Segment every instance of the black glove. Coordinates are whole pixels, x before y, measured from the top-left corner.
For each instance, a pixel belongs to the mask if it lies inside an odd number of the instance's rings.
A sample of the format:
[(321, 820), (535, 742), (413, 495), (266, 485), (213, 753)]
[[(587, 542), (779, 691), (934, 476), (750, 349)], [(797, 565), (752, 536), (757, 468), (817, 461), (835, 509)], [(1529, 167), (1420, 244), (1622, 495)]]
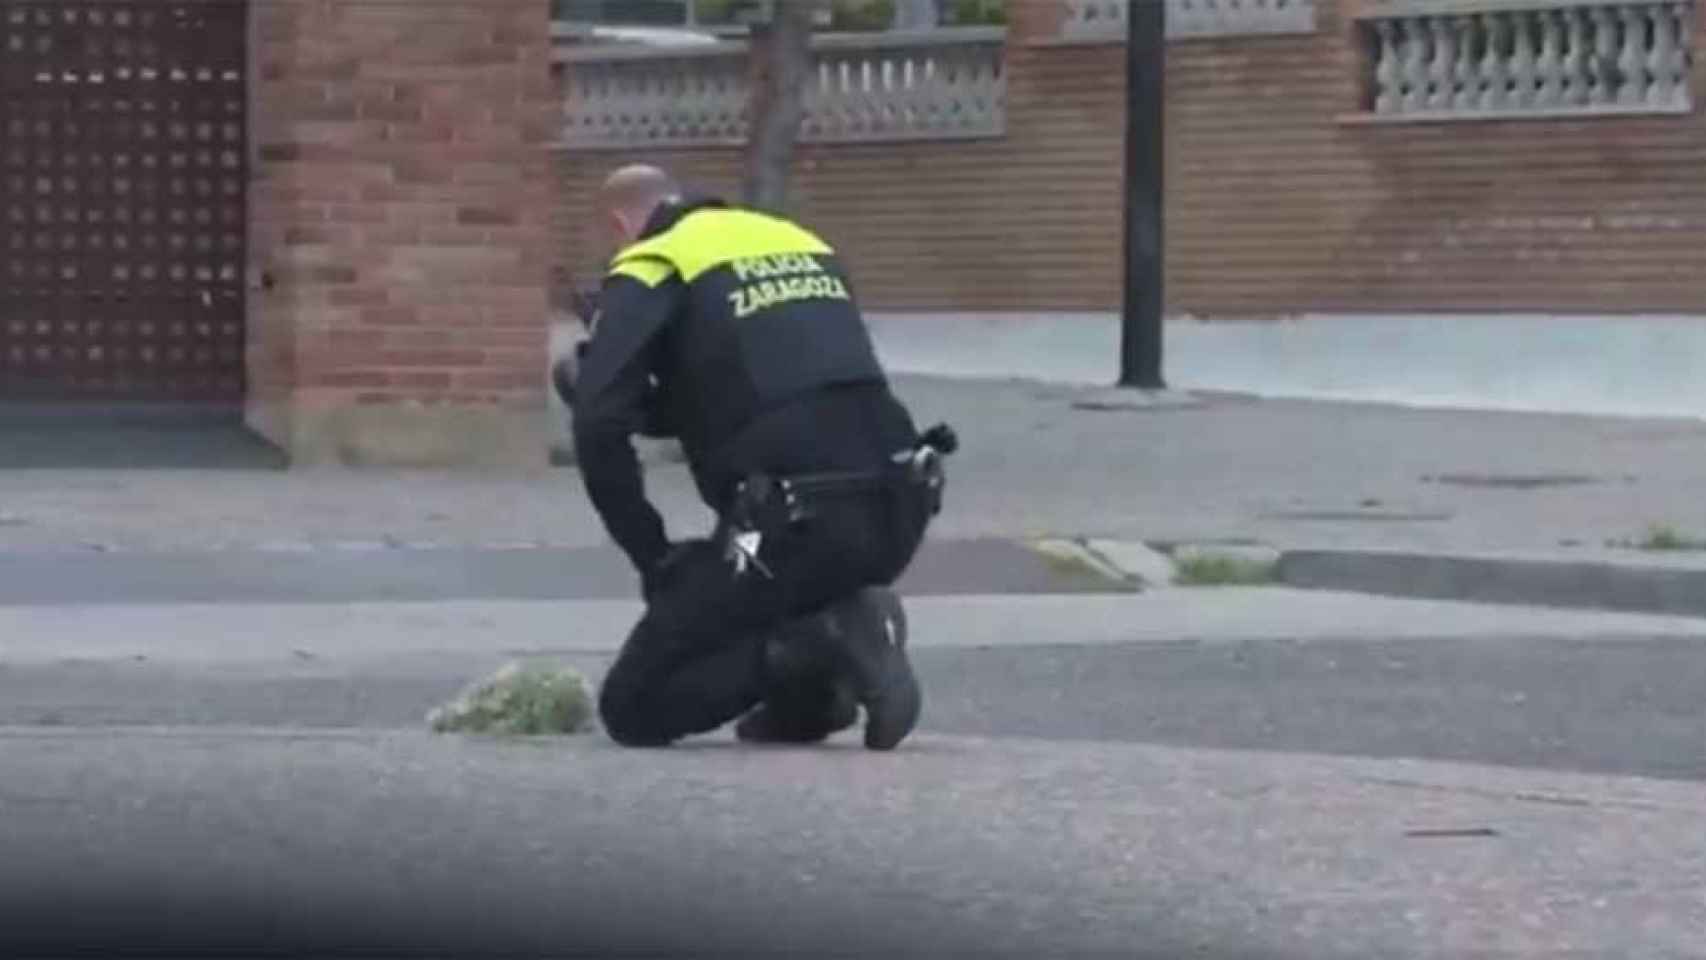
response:
[(590, 331), (595, 325), (600, 306), (601, 292), (597, 289), (581, 289), (570, 292), (571, 309), (580, 320), (583, 327)]
[(642, 595), (648, 605), (654, 602), (657, 596), (672, 585), (685, 559), (692, 552), (693, 544), (689, 542), (671, 545), (662, 557), (641, 574)]
[[(572, 371), (570, 358), (564, 356), (552, 364), (550, 372), (553, 389), (566, 408), (572, 411), (575, 403), (575, 375)], [(576, 360), (580, 360), (581, 344), (576, 345)]]

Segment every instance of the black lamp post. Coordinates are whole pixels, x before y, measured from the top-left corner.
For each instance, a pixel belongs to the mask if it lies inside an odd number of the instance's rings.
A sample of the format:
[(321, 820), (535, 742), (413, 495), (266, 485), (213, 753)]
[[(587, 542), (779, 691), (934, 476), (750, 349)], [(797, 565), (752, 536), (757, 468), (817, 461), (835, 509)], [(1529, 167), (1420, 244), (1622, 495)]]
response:
[(1127, 107), (1125, 147), (1124, 278), (1119, 386), (1158, 390), (1166, 388), (1162, 373), (1164, 296), (1163, 291), (1164, 254), (1163, 229), (1165, 0), (1133, 0), (1129, 3), (1126, 65)]

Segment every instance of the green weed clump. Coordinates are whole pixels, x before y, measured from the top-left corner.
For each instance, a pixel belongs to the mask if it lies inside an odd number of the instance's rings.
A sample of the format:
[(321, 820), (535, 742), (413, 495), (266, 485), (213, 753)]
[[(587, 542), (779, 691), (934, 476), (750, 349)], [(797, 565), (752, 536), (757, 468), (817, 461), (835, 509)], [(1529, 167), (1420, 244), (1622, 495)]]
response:
[(489, 678), (470, 687), (455, 700), (430, 712), (428, 722), (435, 733), (457, 732), (517, 736), (563, 735), (587, 732), (593, 728), (592, 694), (582, 674), (570, 668), (510, 663)]
[(1270, 584), (1276, 580), (1277, 572), (1274, 563), (1230, 554), (1208, 553), (1191, 553), (1176, 558), (1175, 583), (1182, 586), (1240, 586)]
[(1650, 526), (1644, 537), (1635, 541), (1621, 541), (1613, 542), (1613, 546), (1617, 546), (1655, 552), (1686, 551), (1706, 551), (1706, 539), (1687, 536), (1673, 526), (1661, 524)]

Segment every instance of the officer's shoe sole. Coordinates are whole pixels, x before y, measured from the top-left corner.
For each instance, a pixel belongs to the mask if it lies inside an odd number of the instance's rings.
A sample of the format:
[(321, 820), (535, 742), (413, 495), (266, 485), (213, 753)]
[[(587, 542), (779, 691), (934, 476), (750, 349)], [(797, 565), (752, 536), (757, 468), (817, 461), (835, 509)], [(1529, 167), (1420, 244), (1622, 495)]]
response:
[(858, 697), (866, 712), (864, 743), (869, 750), (886, 751), (896, 748), (914, 729), (922, 712), (922, 693), (906, 652), (907, 621), (899, 597), (890, 588), (868, 587), (834, 609), (833, 628), (849, 657), (852, 676), (856, 681)]

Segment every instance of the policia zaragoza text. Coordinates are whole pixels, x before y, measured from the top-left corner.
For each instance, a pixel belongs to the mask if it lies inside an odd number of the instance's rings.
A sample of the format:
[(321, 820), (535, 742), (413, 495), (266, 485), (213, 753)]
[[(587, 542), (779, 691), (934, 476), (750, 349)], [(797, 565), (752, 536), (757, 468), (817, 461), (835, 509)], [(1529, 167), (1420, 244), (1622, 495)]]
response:
[(827, 299), (850, 300), (850, 295), (840, 279), (825, 272), (823, 266), (811, 254), (782, 254), (738, 259), (731, 262), (730, 266), (741, 286), (728, 295), (735, 319), (743, 319), (758, 311), (777, 304), (808, 299)]

